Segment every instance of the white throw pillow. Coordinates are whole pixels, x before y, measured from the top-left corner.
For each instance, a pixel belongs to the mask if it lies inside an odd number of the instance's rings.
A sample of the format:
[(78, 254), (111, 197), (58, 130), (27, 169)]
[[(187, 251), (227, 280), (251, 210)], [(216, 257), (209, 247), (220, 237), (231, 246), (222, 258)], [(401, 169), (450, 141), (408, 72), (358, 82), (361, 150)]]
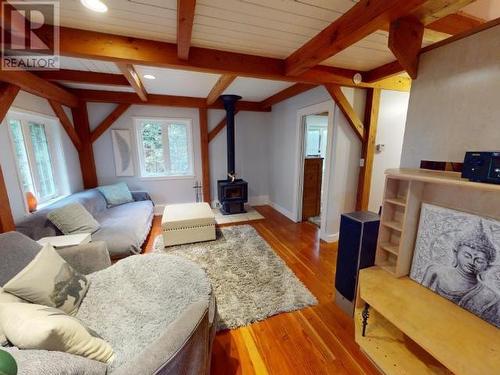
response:
[[(24, 300), (4, 291), (0, 286), (0, 304), (3, 303), (25, 303), (28, 302)], [(4, 346), (8, 344), (8, 342), (7, 338), (3, 332), (3, 331), (0, 323), (0, 346)]]
[(82, 356), (94, 360), (106, 363), (110, 363), (113, 359), (113, 350), (110, 345), (91, 330), (84, 327), (80, 321), (58, 309), (41, 305), (17, 303), (2, 303), (0, 307), (0, 324), (9, 341), (18, 348), (25, 349), (59, 351)]
[(46, 244), (40, 251), (32, 261), (28, 265), (9, 281), (4, 286), (4, 290), (30, 302), (58, 308), (67, 313), (72, 314), (76, 313), (81, 302), (86, 293), (89, 286), (89, 282), (87, 278), (73, 269), (54, 249), (50, 244)]

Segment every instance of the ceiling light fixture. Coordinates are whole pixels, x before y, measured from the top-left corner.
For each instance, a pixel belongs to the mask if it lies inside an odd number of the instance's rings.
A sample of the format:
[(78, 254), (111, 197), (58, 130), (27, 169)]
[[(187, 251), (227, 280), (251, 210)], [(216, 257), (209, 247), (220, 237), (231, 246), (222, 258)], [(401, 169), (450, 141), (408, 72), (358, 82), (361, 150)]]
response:
[(145, 74), (144, 76), (143, 74), (143, 78), (153, 80), (157, 78), (153, 75), (149, 74)]
[(87, 8), (96, 12), (102, 13), (107, 12), (108, 8), (107, 5), (100, 0), (81, 0), (81, 3)]

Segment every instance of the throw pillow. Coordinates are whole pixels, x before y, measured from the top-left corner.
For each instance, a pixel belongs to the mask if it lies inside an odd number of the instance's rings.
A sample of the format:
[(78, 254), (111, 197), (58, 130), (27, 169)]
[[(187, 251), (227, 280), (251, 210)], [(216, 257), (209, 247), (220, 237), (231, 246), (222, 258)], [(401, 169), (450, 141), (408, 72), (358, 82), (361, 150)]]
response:
[(78, 203), (73, 203), (53, 210), (46, 216), (61, 232), (67, 235), (81, 233), (95, 233), (100, 227), (100, 225), (94, 218), (85, 208), (85, 207)]
[[(3, 288), (0, 288), (0, 304), (5, 303), (25, 303), (28, 302), (4, 291)], [(8, 341), (0, 325), (0, 346), (4, 346), (8, 344)]]
[(76, 318), (68, 315), (59, 309), (35, 304), (6, 303), (0, 305), (0, 323), (7, 337), (12, 344), (21, 349), (32, 349), (39, 350), (60, 351), (81, 356), (102, 362), (109, 363), (113, 360), (113, 350), (110, 345), (91, 329), (87, 328)]
[(108, 207), (110, 207), (132, 202), (134, 201), (131, 193), (126, 183), (122, 182), (113, 185), (103, 186), (97, 188), (104, 196), (107, 202)]
[(36, 257), (20, 272), (6, 284), (3, 286), (5, 291), (30, 302), (58, 308), (70, 314), (75, 314), (89, 286), (89, 282), (87, 278), (73, 269), (53, 248), (50, 244), (46, 244)]

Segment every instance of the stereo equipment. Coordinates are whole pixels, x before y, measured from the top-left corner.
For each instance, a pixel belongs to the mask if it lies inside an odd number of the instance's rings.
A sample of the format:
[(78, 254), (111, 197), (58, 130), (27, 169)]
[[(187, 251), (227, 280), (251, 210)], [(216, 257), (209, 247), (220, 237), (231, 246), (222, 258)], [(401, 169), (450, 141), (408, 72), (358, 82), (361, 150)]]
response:
[(470, 180), (471, 181), (489, 183), (500, 184), (500, 151), (495, 152), (467, 152), (465, 156), (463, 169), (462, 172), (462, 177)]
[(335, 290), (336, 288), (335, 302), (343, 311), (352, 316), (354, 315), (354, 304), (356, 295), (358, 275), (360, 269), (366, 268), (374, 265), (380, 219), (380, 215), (367, 211), (360, 211), (341, 215), (340, 233), (337, 260), (335, 279)]

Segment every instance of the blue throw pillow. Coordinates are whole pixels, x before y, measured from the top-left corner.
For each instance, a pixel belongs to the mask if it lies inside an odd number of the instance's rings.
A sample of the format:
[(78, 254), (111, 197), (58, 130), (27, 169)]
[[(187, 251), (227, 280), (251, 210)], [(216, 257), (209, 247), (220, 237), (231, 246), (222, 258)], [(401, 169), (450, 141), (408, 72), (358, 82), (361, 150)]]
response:
[(107, 202), (108, 207), (111, 207), (127, 203), (133, 202), (134, 200), (130, 191), (126, 183), (122, 182), (113, 185), (101, 186), (96, 188), (101, 192), (105, 198)]

